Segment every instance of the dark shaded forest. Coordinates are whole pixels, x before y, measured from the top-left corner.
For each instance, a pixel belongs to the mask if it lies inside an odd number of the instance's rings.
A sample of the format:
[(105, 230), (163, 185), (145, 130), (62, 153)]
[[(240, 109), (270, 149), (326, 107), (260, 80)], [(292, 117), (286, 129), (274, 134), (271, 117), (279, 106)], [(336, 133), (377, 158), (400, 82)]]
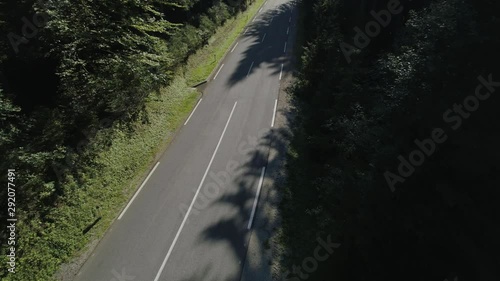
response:
[[(284, 223), (283, 242), (290, 250), (287, 255), (288, 272), (282, 280), (436, 280), (500, 280), (499, 229), (500, 171), (498, 145), (500, 141), (500, 73), (499, 68), (500, 32), (499, 2), (491, 0), (454, 0), (412, 1), (355, 1), (314, 0), (303, 2), (305, 47), (302, 54), (298, 79), (292, 90), (299, 110), (288, 162), (288, 179), (282, 204)], [(316, 237), (328, 237), (341, 245), (314, 271), (314, 263), (306, 260), (318, 244)]]
[[(282, 239), (288, 250), (289, 274), (281, 277), (286, 280), (475, 280), (500, 280), (499, 238), (499, 186), (500, 100), (497, 96), (500, 91), (499, 51), (500, 3), (493, 0), (352, 1), (338, 0), (308, 0), (301, 3), (305, 46), (301, 55), (297, 81), (292, 90), (299, 109), (287, 167), (289, 176), (281, 208), (283, 219)], [(137, 120), (148, 122), (144, 109), (148, 97), (170, 82), (187, 58), (206, 43), (218, 27), (227, 19), (246, 9), (248, 1), (218, 0), (86, 1), (21, 0), (0, 2), (0, 130), (1, 172), (17, 169), (17, 200), (23, 204), (18, 210), (21, 243), (17, 252), (22, 273), (8, 277), (31, 281), (36, 271), (36, 280), (46, 280), (86, 242), (83, 237), (98, 217), (98, 206), (93, 214), (79, 214), (81, 221), (65, 221), (66, 213), (53, 211), (74, 200), (73, 196), (85, 191), (83, 183), (100, 168), (94, 161), (97, 154), (111, 143), (107, 137), (96, 138), (97, 133), (118, 126), (125, 131)], [(314, 272), (296, 271), (317, 245), (317, 237), (328, 237), (341, 245)], [(6, 221), (7, 201), (0, 201), (0, 220)], [(8, 276), (3, 259), (0, 277)], [(7, 233), (2, 228), (0, 235), (3, 244)], [(0, 197), (5, 199), (7, 189), (1, 188)], [(56, 221), (63, 230), (54, 231)], [(6, 176), (0, 182), (5, 186)]]
[[(61, 263), (67, 260), (87, 242), (84, 235), (100, 218), (99, 199), (87, 203), (98, 206), (81, 206), (80, 213), (76, 212), (80, 194), (88, 192), (84, 184), (88, 178), (93, 178), (100, 169), (94, 158), (110, 144), (112, 132), (109, 128), (119, 128), (124, 132), (135, 129), (130, 126), (136, 121), (149, 122), (144, 109), (147, 99), (171, 82), (176, 72), (186, 61), (189, 56), (205, 45), (217, 28), (230, 18), (245, 10), (252, 1), (218, 0), (87, 1), (22, 0), (18, 1), (0, 1), (0, 150), (2, 154), (0, 170), (6, 172), (0, 182), (7, 187), (7, 169), (16, 169), (16, 193), (19, 242), (17, 246), (18, 274), (8, 276), (17, 280), (48, 280)], [(1, 188), (0, 220), (7, 221), (7, 188)], [(2, 252), (0, 277), (7, 277), (6, 258)], [(6, 245), (7, 230), (3, 227), (0, 233), (3, 250)], [(61, 206), (70, 206), (73, 211), (63, 210)], [(103, 179), (104, 186), (112, 180)]]

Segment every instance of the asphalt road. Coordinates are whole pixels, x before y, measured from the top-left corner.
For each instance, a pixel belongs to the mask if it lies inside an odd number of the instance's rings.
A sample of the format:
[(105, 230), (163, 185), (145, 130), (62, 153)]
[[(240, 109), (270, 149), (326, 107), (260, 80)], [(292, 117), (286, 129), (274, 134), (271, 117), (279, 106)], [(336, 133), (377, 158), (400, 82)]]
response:
[(210, 79), (201, 101), (141, 187), (114, 223), (81, 269), (75, 280), (80, 281), (233, 281), (240, 280), (255, 210), (257, 194), (265, 173), (277, 98), (280, 85), (280, 79), (290, 68), (290, 59), (297, 11), (293, 0), (268, 0), (248, 28), (235, 43), (221, 65)]

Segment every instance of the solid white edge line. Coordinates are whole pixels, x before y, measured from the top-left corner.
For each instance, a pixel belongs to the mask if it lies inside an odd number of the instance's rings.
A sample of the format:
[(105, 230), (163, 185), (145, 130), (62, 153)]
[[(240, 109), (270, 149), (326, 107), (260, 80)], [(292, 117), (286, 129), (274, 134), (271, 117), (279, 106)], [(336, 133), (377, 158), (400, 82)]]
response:
[(254, 22), (255, 21), (257, 17), (253, 17), (255, 18), (251, 21)]
[(247, 74), (247, 78), (249, 76), (254, 64), (254, 61), (253, 61)]
[(275, 99), (275, 102), (273, 111), (273, 115), (272, 120), (271, 127), (274, 127), (276, 113), (277, 107), (277, 99)]
[(267, 35), (267, 33), (265, 33), (262, 39), (261, 43), (263, 43)]
[(287, 42), (285, 42), (284, 49), (284, 53), (286, 53), (287, 47)]
[(235, 109), (237, 102), (235, 102), (227, 122), (225, 126), (221, 136), (216, 147), (209, 163), (200, 183), (196, 192), (188, 209), (180, 226), (172, 243), (164, 260), (163, 261), (161, 266), (154, 280), (154, 281), (158, 281), (165, 266), (169, 258), (176, 243), (183, 228), (191, 211), (199, 193), (206, 177), (210, 168), (224, 136), (229, 123), (231, 119)]
[(283, 69), (284, 65), (282, 63), (281, 68), (281, 70), (279, 78), (280, 81), (282, 79)]
[(244, 34), (245, 36), (246, 32), (247, 34), (248, 28), (246, 28)]
[(249, 230), (251, 229), (253, 222), (259, 198), (263, 182), (263, 180), (265, 173), (266, 168), (265, 165), (262, 169), (260, 178), (257, 193), (254, 202), (252, 210), (251, 215), (247, 228)]
[(186, 121), (185, 120), (184, 126), (187, 124), (194, 113), (202, 100), (202, 98), (200, 98), (200, 99), (191, 113)]
[(145, 185), (160, 163), (161, 162), (157, 162), (153, 169), (152, 169), (147, 177), (136, 192), (132, 198), (128, 203), (118, 218), (119, 221), (123, 216), (132, 203)]
[(214, 77), (213, 80), (215, 80), (224, 66), (224, 64), (222, 64), (220, 68)]
[(263, 7), (260, 8), (258, 13), (261, 13), (263, 9)]

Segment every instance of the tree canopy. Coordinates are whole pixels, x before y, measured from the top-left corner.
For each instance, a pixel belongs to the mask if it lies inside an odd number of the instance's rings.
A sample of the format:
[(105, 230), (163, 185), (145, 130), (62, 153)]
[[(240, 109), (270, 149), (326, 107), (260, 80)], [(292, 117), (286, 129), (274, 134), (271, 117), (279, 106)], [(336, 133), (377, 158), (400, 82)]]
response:
[[(499, 125), (497, 87), (486, 88), (487, 80), (500, 81), (498, 68), (500, 40), (497, 34), (499, 5), (491, 1), (442, 0), (428, 1), (401, 1), (402, 13), (392, 15), (388, 26), (366, 32), (366, 24), (376, 20), (372, 14), (385, 10), (391, 1), (348, 1), (316, 0), (302, 3), (305, 14), (305, 44), (298, 79), (291, 91), (298, 97), (299, 111), (289, 159), (289, 177), (283, 202), (284, 240), (291, 250), (288, 256), (290, 265), (300, 265), (316, 245), (313, 237), (330, 234), (341, 247), (307, 280), (457, 280), (499, 280), (498, 261), (498, 228), (494, 222), (499, 219), (498, 199), (499, 171), (497, 148)], [(356, 47), (356, 27), (370, 39), (366, 46)], [(491, 96), (475, 104), (477, 87), (486, 96), (491, 90)], [(347, 59), (342, 49), (347, 43), (354, 48)], [(440, 142), (431, 141), (436, 134)], [(298, 276), (290, 273), (290, 280)]]
[[(38, 280), (47, 280), (58, 264), (66, 260), (80, 247), (82, 229), (81, 222), (68, 220), (65, 211), (57, 209), (72, 203), (69, 197), (85, 191), (85, 180), (93, 176), (100, 166), (94, 160), (100, 151), (110, 145), (111, 127), (132, 130), (131, 125), (139, 120), (147, 122), (146, 101), (163, 87), (169, 85), (189, 56), (208, 42), (218, 26), (247, 8), (246, 1), (155, 0), (146, 1), (128, 0), (82, 1), (53, 0), (24, 0), (20, 1), (0, 1), (0, 126), (1, 170), (14, 169), (19, 170), (17, 196), (24, 206), (19, 209), (21, 240), (17, 252), (24, 270), (18, 274), (8, 276), (14, 280), (26, 280), (36, 271)], [(54, 231), (54, 222), (69, 228), (76, 237), (57, 237)], [(0, 219), (6, 220), (7, 200), (0, 202)], [(34, 244), (46, 245), (43, 252), (32, 250)], [(7, 277), (6, 267), (1, 266), (0, 277)], [(2, 199), (8, 193), (5, 187), (0, 192)], [(6, 229), (1, 229), (0, 237), (6, 237)], [(101, 138), (95, 137), (100, 132)]]

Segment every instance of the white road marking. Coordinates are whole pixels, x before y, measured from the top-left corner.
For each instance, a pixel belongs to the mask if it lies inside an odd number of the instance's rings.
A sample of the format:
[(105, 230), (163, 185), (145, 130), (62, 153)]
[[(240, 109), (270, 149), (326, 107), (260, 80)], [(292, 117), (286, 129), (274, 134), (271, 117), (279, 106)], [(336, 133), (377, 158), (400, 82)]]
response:
[(274, 127), (276, 113), (277, 107), (277, 99), (275, 99), (275, 102), (273, 112), (272, 122), (271, 127)]
[(284, 49), (284, 53), (286, 53), (287, 47), (287, 42), (285, 42)]
[(284, 65), (282, 63), (281, 68), (281, 70), (279, 78), (280, 81), (282, 79), (283, 69)]
[(255, 18), (251, 21), (254, 22), (255, 21), (257, 17), (253, 17)]
[(119, 221), (123, 216), (132, 203), (145, 185), (160, 163), (161, 162), (157, 162), (153, 169), (152, 169), (147, 177), (141, 185), (127, 205), (118, 218)]
[(267, 1), (262, 5), (265, 6), (266, 5), (268, 1)]
[(206, 177), (210, 168), (224, 136), (229, 123), (231, 119), (235, 109), (237, 102), (235, 102), (229, 117), (227, 121), (221, 136), (216, 147), (209, 163), (200, 183), (191, 203), (178, 230), (175, 237), (163, 262), (154, 280), (154, 281), (158, 281), (163, 270), (170, 256), (175, 245), (184, 226), (191, 211), (199, 193)]
[(260, 194), (263, 182), (263, 180), (265, 173), (266, 168), (265, 165), (262, 169), (257, 192), (254, 202), (252, 210), (250, 219), (248, 225), (248, 230), (250, 230), (252, 226), (253, 221), (255, 214), (256, 209)]
[(261, 13), (263, 8), (261, 7), (258, 13)]
[(231, 51), (231, 53), (234, 52), (234, 51), (238, 45), (240, 43), (238, 42), (237, 42)]
[(261, 43), (263, 43), (267, 35), (267, 33), (265, 33), (262, 39)]
[(249, 70), (247, 74), (247, 78), (249, 76), (254, 64), (254, 62), (252, 62), (252, 63)]
[(246, 28), (244, 34), (245, 36), (246, 32), (247, 34), (248, 28)]
[(222, 64), (220, 68), (213, 79), (214, 80), (215, 80), (224, 66), (224, 64)]
[(289, 34), (290, 28), (289, 26), (287, 29), (287, 36)]
[(202, 98), (200, 98), (200, 99), (196, 105), (194, 109), (191, 113), (186, 121), (185, 120), (184, 126), (187, 124), (194, 113), (202, 100)]

